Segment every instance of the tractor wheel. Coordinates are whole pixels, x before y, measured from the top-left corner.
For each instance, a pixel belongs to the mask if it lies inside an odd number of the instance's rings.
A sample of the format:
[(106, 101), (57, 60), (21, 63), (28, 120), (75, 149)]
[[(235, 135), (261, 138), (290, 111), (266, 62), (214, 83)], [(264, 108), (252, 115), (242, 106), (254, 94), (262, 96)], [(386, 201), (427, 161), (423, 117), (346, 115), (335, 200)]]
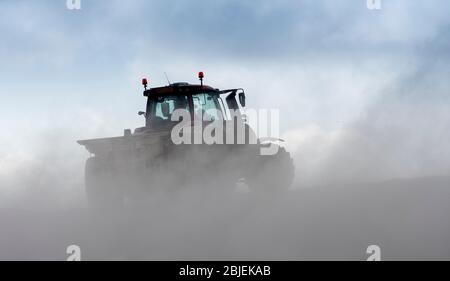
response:
[(122, 208), (124, 201), (124, 197), (113, 178), (113, 174), (104, 161), (95, 157), (87, 159), (85, 169), (85, 184), (88, 206), (94, 209), (103, 209)]
[(287, 152), (285, 148), (279, 146), (278, 152), (274, 155), (266, 155), (258, 156), (250, 174), (246, 178), (246, 182), (251, 191), (274, 192), (280, 192), (287, 191), (292, 184), (295, 173), (295, 168), (289, 152)]

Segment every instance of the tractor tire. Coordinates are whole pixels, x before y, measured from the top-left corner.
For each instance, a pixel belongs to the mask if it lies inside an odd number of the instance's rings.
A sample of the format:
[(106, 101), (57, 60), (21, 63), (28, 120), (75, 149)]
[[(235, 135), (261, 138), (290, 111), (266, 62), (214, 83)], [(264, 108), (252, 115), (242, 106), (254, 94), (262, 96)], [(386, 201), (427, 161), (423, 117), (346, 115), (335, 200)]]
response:
[(113, 174), (104, 161), (95, 157), (87, 159), (85, 169), (85, 184), (88, 207), (91, 209), (114, 209), (123, 207), (124, 201), (124, 197), (117, 184), (114, 180)]
[(274, 155), (262, 155), (257, 157), (257, 161), (253, 166), (252, 170), (245, 180), (251, 192), (286, 192), (292, 184), (295, 174), (295, 169), (294, 164), (289, 152), (287, 152), (285, 148), (279, 146), (278, 152)]

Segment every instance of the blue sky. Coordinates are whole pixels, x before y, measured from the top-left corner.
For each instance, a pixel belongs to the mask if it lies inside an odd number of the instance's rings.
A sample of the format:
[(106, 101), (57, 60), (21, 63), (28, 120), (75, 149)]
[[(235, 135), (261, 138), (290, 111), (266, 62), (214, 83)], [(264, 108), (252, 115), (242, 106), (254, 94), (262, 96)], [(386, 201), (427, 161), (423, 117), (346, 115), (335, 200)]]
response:
[[(173, 81), (182, 80), (194, 81), (196, 70), (205, 70), (209, 83), (222, 87), (241, 86), (256, 91), (249, 93), (250, 100), (267, 107), (273, 103), (269, 92), (261, 91), (271, 84), (273, 88), (285, 89), (282, 84), (298, 82), (299, 74), (306, 79), (323, 77), (328, 83), (333, 84), (331, 75), (356, 76), (355, 84), (364, 83), (363, 79), (372, 79), (379, 85), (399, 75), (408, 75), (423, 64), (436, 60), (448, 59), (449, 31), (449, 20), (447, 16), (450, 6), (446, 1), (415, 1), (385, 0), (381, 11), (369, 11), (364, 0), (326, 1), (236, 1), (231, 0), (201, 1), (126, 1), (84, 0), (80, 11), (67, 11), (65, 0), (31, 1), (0, 1), (0, 29), (2, 36), (0, 47), (1, 71), (1, 102), (11, 108), (27, 106), (27, 111), (52, 111), (64, 107), (64, 112), (80, 107), (91, 107), (97, 110), (118, 104), (131, 110), (141, 106), (139, 79), (147, 75), (155, 85), (165, 84), (163, 72), (167, 72)], [(292, 94), (310, 99), (315, 103), (327, 105), (328, 93), (313, 94), (301, 90), (302, 84), (287, 90)], [(337, 95), (343, 100), (349, 97)], [(319, 85), (317, 90), (325, 92)], [(282, 105), (296, 105), (290, 102)]]
[[(408, 129), (411, 123), (429, 129), (431, 124), (442, 124), (441, 131), (449, 117), (442, 106), (447, 104), (449, 91), (450, 2), (443, 0), (382, 0), (382, 9), (376, 11), (367, 9), (365, 0), (305, 0), (301, 1), (237, 0), (200, 1), (82, 0), (82, 10), (66, 10), (66, 0), (0, 0), (0, 125), (2, 129), (0, 159), (3, 169), (19, 155), (24, 158), (31, 157), (35, 148), (26, 141), (55, 132), (63, 132), (68, 142), (73, 144), (76, 139), (121, 134), (123, 129), (141, 126), (144, 120), (135, 113), (145, 107), (139, 82), (143, 76), (149, 77), (152, 85), (166, 85), (164, 71), (174, 81), (196, 82), (196, 71), (205, 71), (207, 83), (220, 88), (242, 87), (247, 90), (250, 106), (281, 109), (282, 132), (292, 141), (294, 150), (303, 149), (308, 157), (315, 158), (317, 151), (308, 145), (319, 138), (325, 151), (336, 144), (335, 139), (344, 130), (356, 130), (365, 137), (376, 134), (396, 120), (403, 120), (393, 130), (397, 133)], [(427, 150), (419, 147), (423, 142), (439, 143), (442, 138), (437, 132), (422, 131), (413, 136), (421, 136), (413, 146), (415, 150)], [(422, 121), (430, 116), (429, 112), (437, 114), (438, 120)], [(384, 111), (388, 103), (399, 115)], [(427, 154), (433, 165), (440, 161)], [(333, 157), (334, 150), (327, 153), (326, 161)], [(411, 167), (412, 174), (425, 167)], [(394, 157), (404, 160), (406, 153)], [(380, 139), (379, 147), (389, 140)], [(387, 146), (394, 152), (399, 146)]]

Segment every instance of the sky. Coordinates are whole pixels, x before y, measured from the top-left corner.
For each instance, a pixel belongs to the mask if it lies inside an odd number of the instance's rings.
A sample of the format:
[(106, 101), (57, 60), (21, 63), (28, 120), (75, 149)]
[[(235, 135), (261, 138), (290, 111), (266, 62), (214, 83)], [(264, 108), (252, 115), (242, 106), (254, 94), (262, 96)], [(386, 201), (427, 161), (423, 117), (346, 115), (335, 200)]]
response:
[[(72, 177), (71, 169), (82, 171), (81, 164), (88, 155), (75, 141), (79, 139), (122, 135), (123, 129), (143, 126), (143, 119), (136, 114), (145, 107), (140, 78), (148, 76), (151, 86), (166, 85), (165, 72), (172, 81), (196, 82), (196, 72), (205, 71), (205, 83), (221, 88), (241, 87), (246, 89), (249, 106), (253, 108), (276, 108), (280, 110), (281, 133), (295, 159), (298, 172), (296, 181), (299, 186), (313, 186), (338, 181), (358, 180), (365, 181), (439, 174), (448, 174), (450, 166), (450, 146), (447, 142), (450, 120), (449, 106), (450, 38), (450, 2), (443, 0), (382, 0), (382, 10), (369, 10), (365, 0), (304, 0), (300, 1), (238, 0), (193, 1), (95, 0), (81, 0), (81, 10), (68, 10), (65, 0), (0, 0), (0, 183), (0, 187), (26, 186), (24, 171), (35, 176), (37, 167), (40, 182), (62, 173)], [(70, 182), (77, 186), (81, 178), (77, 175)]]

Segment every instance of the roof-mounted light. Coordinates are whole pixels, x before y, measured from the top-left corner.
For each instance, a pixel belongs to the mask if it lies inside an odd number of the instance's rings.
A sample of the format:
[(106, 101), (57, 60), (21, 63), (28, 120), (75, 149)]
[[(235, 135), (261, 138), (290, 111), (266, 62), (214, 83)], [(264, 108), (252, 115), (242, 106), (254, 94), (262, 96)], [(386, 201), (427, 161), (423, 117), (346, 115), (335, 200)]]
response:
[(199, 80), (200, 78), (201, 86), (203, 86), (203, 82), (204, 74), (203, 72), (199, 72), (198, 75)]
[(147, 90), (148, 81), (147, 78), (143, 78), (142, 81), (142, 85), (143, 85), (145, 90)]

